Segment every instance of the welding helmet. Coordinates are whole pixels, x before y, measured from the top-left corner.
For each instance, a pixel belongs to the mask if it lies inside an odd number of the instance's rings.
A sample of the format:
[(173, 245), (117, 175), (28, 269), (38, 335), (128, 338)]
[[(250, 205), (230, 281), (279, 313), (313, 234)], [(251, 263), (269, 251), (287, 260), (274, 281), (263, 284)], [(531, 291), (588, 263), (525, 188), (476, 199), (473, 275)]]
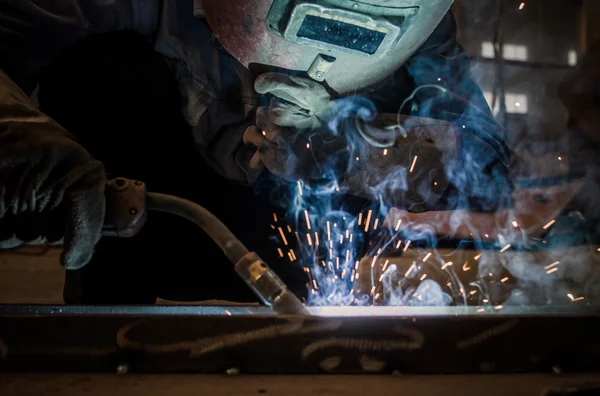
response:
[(315, 0), (311, 1), (293, 0), (203, 0), (204, 14), (221, 45), (244, 66), (256, 73), (283, 69), (304, 72), (317, 81), (326, 81), (330, 87), (340, 94), (348, 93), (377, 83), (397, 70), (423, 43), (431, 34), (448, 11), (454, 0)]

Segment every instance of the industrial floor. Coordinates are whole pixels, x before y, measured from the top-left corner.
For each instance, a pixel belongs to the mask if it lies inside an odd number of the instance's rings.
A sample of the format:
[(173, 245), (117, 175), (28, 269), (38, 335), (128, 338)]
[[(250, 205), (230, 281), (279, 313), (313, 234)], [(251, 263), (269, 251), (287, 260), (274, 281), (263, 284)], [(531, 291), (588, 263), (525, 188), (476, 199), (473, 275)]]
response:
[(62, 295), (65, 271), (59, 263), (60, 249), (47, 249), (43, 247), (29, 247), (14, 251), (0, 251), (0, 304), (63, 304)]

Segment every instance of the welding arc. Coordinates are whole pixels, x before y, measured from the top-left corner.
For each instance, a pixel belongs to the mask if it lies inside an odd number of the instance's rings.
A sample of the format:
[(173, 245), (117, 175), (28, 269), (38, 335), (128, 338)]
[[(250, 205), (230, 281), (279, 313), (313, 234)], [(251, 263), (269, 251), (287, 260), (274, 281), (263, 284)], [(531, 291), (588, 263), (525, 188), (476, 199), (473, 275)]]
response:
[(159, 211), (169, 213), (186, 219), (193, 222), (204, 230), (225, 254), (230, 261), (235, 264), (245, 255), (250, 252), (218, 218), (201, 206), (188, 200), (165, 194), (148, 192), (146, 199), (147, 210)]

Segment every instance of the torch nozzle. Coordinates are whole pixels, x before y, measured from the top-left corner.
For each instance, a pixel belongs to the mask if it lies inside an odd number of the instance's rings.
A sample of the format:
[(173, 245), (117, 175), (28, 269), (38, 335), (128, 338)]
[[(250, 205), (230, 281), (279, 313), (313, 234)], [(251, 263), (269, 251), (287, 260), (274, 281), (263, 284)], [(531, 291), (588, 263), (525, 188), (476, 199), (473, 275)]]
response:
[(270, 307), (275, 311), (284, 314), (308, 314), (304, 306), (296, 296), (290, 291), (282, 280), (278, 277), (256, 253), (250, 252), (243, 256), (235, 265), (235, 270), (249, 286), (261, 299), (264, 304)]

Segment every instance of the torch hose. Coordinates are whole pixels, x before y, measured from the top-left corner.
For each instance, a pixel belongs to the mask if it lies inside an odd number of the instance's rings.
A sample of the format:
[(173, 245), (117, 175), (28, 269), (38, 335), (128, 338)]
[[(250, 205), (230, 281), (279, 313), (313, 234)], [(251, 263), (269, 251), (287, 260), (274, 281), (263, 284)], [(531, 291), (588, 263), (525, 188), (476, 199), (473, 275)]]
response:
[(203, 207), (195, 203), (185, 199), (165, 194), (149, 192), (146, 198), (147, 210), (166, 212), (186, 219), (194, 223), (203, 229), (206, 233), (219, 247), (231, 262), (235, 264), (244, 256), (250, 252), (219, 219)]

